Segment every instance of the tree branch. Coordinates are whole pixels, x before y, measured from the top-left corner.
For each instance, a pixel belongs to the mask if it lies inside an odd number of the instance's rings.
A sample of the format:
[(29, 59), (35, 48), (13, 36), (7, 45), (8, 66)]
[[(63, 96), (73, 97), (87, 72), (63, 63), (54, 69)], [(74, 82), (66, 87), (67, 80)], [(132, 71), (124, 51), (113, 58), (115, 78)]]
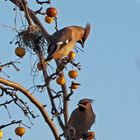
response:
[(9, 86), (18, 90), (26, 96), (39, 110), (44, 118), (44, 119), (47, 123), (51, 129), (53, 133), (56, 140), (60, 139), (59, 138), (59, 134), (58, 131), (55, 126), (48, 114), (48, 113), (45, 109), (43, 105), (33, 96), (30, 92), (19, 84), (15, 82), (9, 80), (3, 79), (5, 78), (0, 77), (0, 83), (5, 85), (8, 86)]
[[(63, 95), (63, 103), (64, 117), (65, 127), (67, 126), (68, 120), (68, 116), (69, 118), (68, 113), (69, 115), (68, 110), (68, 104), (67, 95), (68, 95), (66, 83), (65, 84), (61, 86), (62, 91)], [(56, 60), (55, 62), (56, 62), (57, 67), (59, 67), (60, 63), (59, 65), (59, 61)], [(63, 70), (63, 69), (62, 68), (62, 70)]]
[(25, 14), (27, 20), (29, 25), (32, 25), (32, 23), (29, 13), (27, 5), (27, 1), (26, 0), (22, 0), (22, 6), (24, 10)]
[(17, 124), (22, 122), (22, 120), (17, 121), (13, 120), (12, 122), (4, 125), (1, 125), (0, 128), (1, 129), (8, 126), (15, 124)]
[[(43, 63), (45, 59), (44, 60), (44, 55), (43, 55), (40, 47), (38, 46), (37, 45), (35, 50), (39, 58), (39, 62), (40, 61), (43, 68), (42, 70), (44, 78), (45, 86), (46, 84), (48, 94), (49, 96), (53, 111), (57, 114), (58, 112), (55, 104), (53, 99), (55, 98), (53, 96), (52, 93), (50, 86), (50, 80), (51, 80), (49, 76), (48, 75), (46, 68), (46, 64)], [(63, 131), (64, 129), (64, 125), (59, 115), (57, 117), (59, 124), (62, 129)]]

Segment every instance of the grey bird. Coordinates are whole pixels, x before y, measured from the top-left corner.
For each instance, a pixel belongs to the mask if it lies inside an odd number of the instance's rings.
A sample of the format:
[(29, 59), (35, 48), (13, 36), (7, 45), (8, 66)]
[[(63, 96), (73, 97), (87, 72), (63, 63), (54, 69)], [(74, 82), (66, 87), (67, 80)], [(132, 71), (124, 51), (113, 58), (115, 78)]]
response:
[(76, 43), (80, 43), (82, 46), (83, 48), (84, 46), (84, 44), (89, 34), (90, 30), (90, 25), (88, 22), (85, 28), (84, 28), (80, 26), (72, 26), (66, 27), (60, 30), (55, 32), (55, 33), (50, 36), (50, 42), (48, 48), (48, 55), (45, 61), (49, 61), (53, 59), (60, 59), (67, 56), (71, 50), (75, 47)]
[(95, 121), (95, 113), (93, 111), (91, 104), (93, 100), (91, 99), (83, 99), (79, 101), (78, 106), (72, 113), (69, 120), (66, 132), (66, 140), (79, 140), (91, 127)]

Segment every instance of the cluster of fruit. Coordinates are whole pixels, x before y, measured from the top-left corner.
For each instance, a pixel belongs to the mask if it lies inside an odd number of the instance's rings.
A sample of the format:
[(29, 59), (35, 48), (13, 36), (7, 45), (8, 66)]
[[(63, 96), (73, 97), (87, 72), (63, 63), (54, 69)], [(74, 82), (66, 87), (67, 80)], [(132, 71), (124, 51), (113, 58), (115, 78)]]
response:
[[(20, 127), (15, 128), (15, 134), (18, 136), (22, 137), (25, 133), (25, 128), (23, 127), (18, 126)], [(1, 140), (3, 136), (3, 132), (0, 128), (0, 138)]]
[(54, 19), (55, 16), (56, 18), (57, 13), (57, 9), (53, 7), (49, 7), (46, 11), (45, 22), (49, 24), (53, 23)]
[[(56, 79), (56, 83), (59, 85), (64, 85), (66, 82), (64, 75), (65, 74), (60, 73), (58, 77)], [(76, 79), (78, 75), (78, 72), (75, 70), (71, 70), (68, 72), (68, 76), (72, 79)], [(80, 84), (75, 82), (72, 82), (71, 89), (77, 89), (78, 88)], [(76, 55), (75, 52), (71, 51), (68, 56), (70, 58), (68, 59), (72, 59), (71, 60), (75, 58)]]

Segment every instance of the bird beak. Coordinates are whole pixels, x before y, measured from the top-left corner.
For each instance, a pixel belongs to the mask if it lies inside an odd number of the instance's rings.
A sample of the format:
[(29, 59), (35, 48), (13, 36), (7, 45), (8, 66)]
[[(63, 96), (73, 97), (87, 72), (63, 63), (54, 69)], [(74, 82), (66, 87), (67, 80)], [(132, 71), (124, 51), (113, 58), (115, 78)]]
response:
[(83, 40), (80, 40), (79, 43), (81, 44), (82, 48), (84, 48), (84, 44)]

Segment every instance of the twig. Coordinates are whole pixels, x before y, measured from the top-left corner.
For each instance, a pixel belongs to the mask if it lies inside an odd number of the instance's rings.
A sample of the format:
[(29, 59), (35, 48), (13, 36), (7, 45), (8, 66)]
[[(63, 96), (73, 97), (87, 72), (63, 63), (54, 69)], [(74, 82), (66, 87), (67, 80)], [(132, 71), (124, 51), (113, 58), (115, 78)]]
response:
[(51, 0), (46, 1), (42, 1), (36, 0), (37, 3), (41, 5), (47, 3), (47, 4), (51, 4)]
[(6, 101), (5, 102), (0, 104), (0, 106), (6, 106), (6, 104), (11, 104), (9, 103), (14, 102), (14, 99), (10, 99), (12, 100)]
[(4, 125), (1, 125), (0, 128), (1, 129), (8, 126), (15, 124), (20, 123), (23, 121), (21, 120), (17, 121), (13, 120), (12, 122)]

